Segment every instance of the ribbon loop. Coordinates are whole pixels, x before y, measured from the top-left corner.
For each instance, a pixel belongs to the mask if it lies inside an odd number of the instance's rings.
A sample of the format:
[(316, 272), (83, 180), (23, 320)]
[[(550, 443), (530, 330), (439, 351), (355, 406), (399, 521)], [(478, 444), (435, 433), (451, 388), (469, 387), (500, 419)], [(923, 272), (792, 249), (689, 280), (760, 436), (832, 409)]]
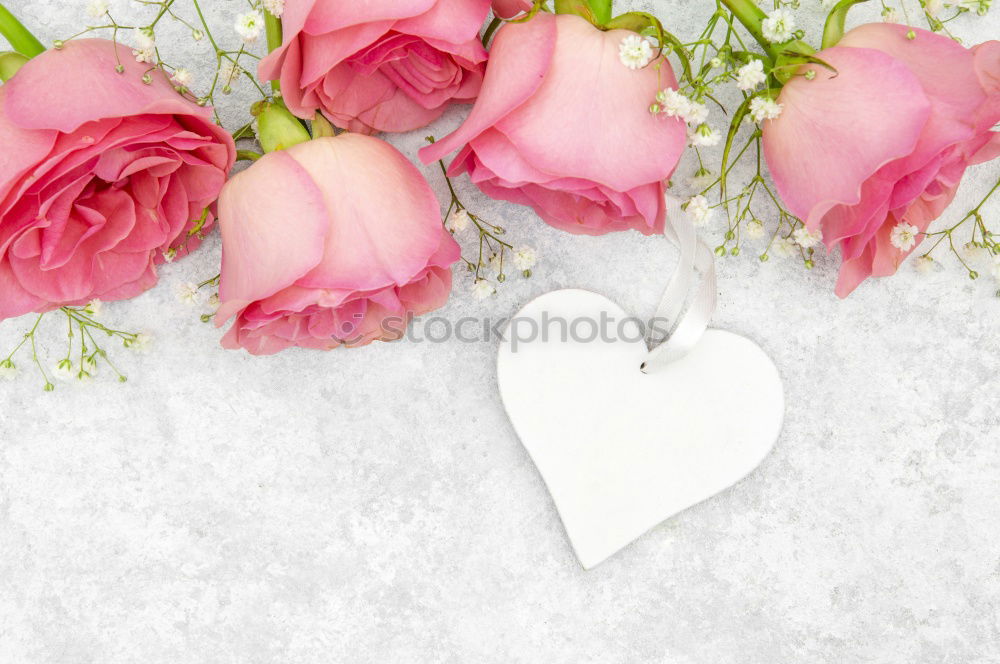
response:
[[(717, 305), (717, 284), (714, 253), (704, 241), (699, 239), (692, 222), (682, 209), (679, 200), (667, 195), (667, 220), (664, 235), (680, 249), (679, 263), (661, 300), (646, 341), (651, 350), (641, 368), (646, 373), (651, 373), (683, 357), (695, 347), (706, 330)], [(692, 296), (692, 290), (701, 274), (701, 280)], [(667, 331), (665, 338), (659, 338), (658, 332)]]

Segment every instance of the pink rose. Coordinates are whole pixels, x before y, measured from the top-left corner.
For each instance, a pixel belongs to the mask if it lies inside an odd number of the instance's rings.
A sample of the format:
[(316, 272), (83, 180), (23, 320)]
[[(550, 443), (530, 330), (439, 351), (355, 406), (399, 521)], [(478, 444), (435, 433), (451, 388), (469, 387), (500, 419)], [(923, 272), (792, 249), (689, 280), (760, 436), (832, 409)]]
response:
[(967, 166), (995, 158), (1000, 152), (1000, 134), (990, 131), (1000, 118), (1000, 42), (990, 41), (970, 50), (941, 35), (912, 28), (916, 39), (907, 39), (908, 27), (888, 24), (868, 24), (850, 31), (839, 44), (816, 55), (836, 68), (836, 74), (816, 65), (808, 67), (817, 72), (814, 81), (798, 75), (785, 85), (778, 100), (784, 107), (780, 118), (765, 122), (763, 133), (765, 155), (779, 192), (791, 211), (804, 220), (810, 230), (821, 230), (828, 248), (841, 247), (843, 262), (835, 293), (844, 298), (869, 276), (891, 276), (920, 240), (910, 246), (899, 231), (925, 231), (952, 200)]
[(531, 10), (534, 4), (534, 0), (492, 0), (492, 8), (495, 16), (505, 19), (509, 19)]
[(464, 146), (449, 168), (450, 175), (465, 173), (490, 197), (532, 206), (547, 223), (566, 231), (595, 235), (634, 228), (645, 234), (661, 233), (665, 222), (664, 186), (676, 167), (686, 143), (685, 126), (678, 118), (656, 118), (648, 111), (660, 87), (677, 87), (672, 70), (666, 59), (632, 71), (620, 61), (619, 46), (624, 38), (635, 33), (622, 30), (601, 31), (575, 15), (539, 14), (525, 23), (508, 23), (498, 31), (481, 95), (467, 120), (457, 131), (419, 153), (426, 164)]
[(311, 118), (319, 109), (337, 126), (366, 134), (375, 131), (401, 132), (423, 127), (438, 118), (451, 103), (472, 102), (479, 93), (487, 54), (478, 37), (490, 7), (489, 0), (382, 0), (376, 3), (339, 0), (286, 0), (283, 17), (284, 43), (260, 63), (259, 74), (263, 80), (279, 79), (287, 107), (300, 118)]
[(408, 319), (443, 306), (451, 290), (451, 264), (460, 258), (458, 246), (441, 224), (439, 203), (419, 171), (397, 150), (381, 140), (356, 134), (343, 134), (335, 138), (321, 138), (266, 155), (247, 170), (233, 177), (223, 190), (219, 203), (223, 246), (220, 307), (216, 320), (219, 326), (235, 314), (236, 320), (222, 341), (224, 348), (244, 348), (254, 354), (273, 354), (292, 346), (327, 350), (341, 345), (360, 346), (375, 340), (398, 339)]
[(156, 267), (168, 249), (181, 256), (199, 245), (198, 235), (188, 235), (194, 227), (209, 228), (215, 219), (208, 209), (216, 199), (235, 160), (235, 147), (229, 135), (211, 121), (211, 112), (181, 97), (160, 71), (150, 72), (151, 84), (141, 82), (147, 67), (130, 58), (129, 48), (118, 46), (125, 72), (118, 74), (114, 42), (94, 39), (68, 42), (62, 50), (46, 52), (29, 61), (0, 91), (0, 261), (0, 319), (98, 300), (130, 299), (157, 283)]

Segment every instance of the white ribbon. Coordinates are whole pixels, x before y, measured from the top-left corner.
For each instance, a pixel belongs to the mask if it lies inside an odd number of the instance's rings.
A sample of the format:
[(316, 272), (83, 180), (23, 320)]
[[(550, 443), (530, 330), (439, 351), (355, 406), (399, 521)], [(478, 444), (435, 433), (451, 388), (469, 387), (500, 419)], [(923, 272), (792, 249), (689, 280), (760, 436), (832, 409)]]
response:
[[(717, 285), (715, 269), (715, 257), (711, 248), (698, 237), (690, 217), (685, 212), (676, 198), (666, 196), (667, 210), (665, 236), (681, 249), (679, 263), (662, 298), (656, 314), (656, 318), (647, 335), (647, 343), (651, 350), (642, 366), (645, 373), (656, 371), (683, 357), (695, 347), (706, 330), (717, 305)], [(669, 331), (665, 338), (658, 338), (657, 332)], [(701, 283), (697, 284), (699, 272), (701, 276)]]

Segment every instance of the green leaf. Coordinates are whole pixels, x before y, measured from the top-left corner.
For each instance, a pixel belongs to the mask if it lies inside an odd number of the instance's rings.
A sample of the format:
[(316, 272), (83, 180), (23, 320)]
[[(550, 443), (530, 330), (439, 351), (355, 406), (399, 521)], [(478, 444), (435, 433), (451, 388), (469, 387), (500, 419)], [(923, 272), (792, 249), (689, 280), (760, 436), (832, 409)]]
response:
[(825, 25), (821, 48), (825, 49), (835, 46), (842, 39), (845, 29), (847, 16), (850, 9), (855, 5), (869, 0), (842, 0), (833, 8), (828, 17)]
[(6, 82), (12, 78), (29, 59), (25, 56), (19, 53), (13, 52), (0, 53), (0, 81)]

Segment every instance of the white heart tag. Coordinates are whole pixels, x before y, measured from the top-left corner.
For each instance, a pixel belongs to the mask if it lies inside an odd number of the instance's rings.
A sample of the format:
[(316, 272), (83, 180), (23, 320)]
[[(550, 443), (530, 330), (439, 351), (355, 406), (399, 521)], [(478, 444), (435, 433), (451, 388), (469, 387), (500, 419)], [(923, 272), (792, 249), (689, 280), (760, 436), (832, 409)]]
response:
[(771, 450), (780, 432), (784, 413), (784, 394), (781, 379), (771, 359), (754, 342), (732, 333), (709, 329), (686, 356), (649, 375), (639, 370), (648, 353), (639, 322), (603, 295), (581, 290), (559, 290), (541, 296), (523, 308), (509, 326), (498, 356), (498, 383), (503, 403), (516, 431), (549, 488), (572, 545), (584, 569), (593, 568), (661, 522), (735, 484), (757, 467)]

